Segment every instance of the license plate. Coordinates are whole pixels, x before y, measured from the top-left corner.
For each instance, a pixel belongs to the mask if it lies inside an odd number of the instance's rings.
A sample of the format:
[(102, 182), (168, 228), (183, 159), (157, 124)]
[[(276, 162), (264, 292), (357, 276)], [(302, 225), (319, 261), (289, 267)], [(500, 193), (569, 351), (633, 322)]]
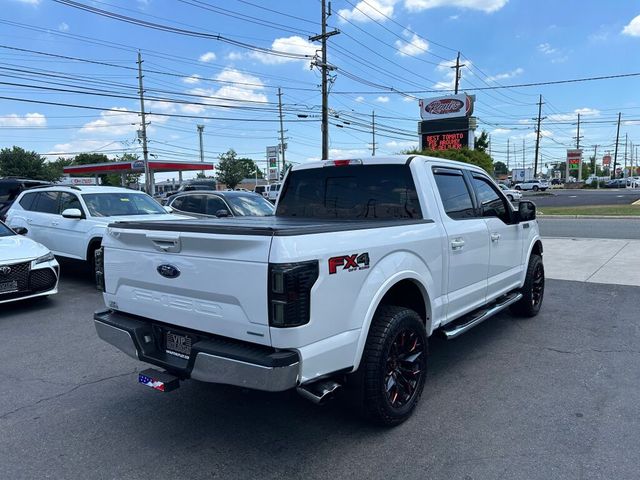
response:
[(17, 281), (10, 281), (6, 282), (0, 282), (0, 293), (7, 293), (14, 292), (18, 290), (18, 285)]
[(173, 332), (167, 330), (165, 349), (166, 353), (182, 358), (188, 359), (191, 353), (192, 341), (191, 337)]

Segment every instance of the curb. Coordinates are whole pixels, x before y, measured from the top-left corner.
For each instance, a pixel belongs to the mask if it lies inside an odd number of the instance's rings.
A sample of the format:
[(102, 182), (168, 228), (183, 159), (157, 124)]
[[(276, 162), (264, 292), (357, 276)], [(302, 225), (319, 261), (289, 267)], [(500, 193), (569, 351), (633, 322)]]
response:
[(556, 215), (552, 214), (548, 215), (538, 213), (538, 218), (567, 219), (621, 219), (636, 220), (640, 220), (640, 215), (636, 216), (628, 216), (602, 215)]

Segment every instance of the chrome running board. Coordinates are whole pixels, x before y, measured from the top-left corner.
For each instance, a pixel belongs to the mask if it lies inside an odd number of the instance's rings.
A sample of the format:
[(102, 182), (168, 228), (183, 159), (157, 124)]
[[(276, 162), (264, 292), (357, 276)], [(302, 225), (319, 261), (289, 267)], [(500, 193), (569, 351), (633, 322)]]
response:
[(488, 306), (483, 307), (443, 327), (442, 330), (447, 340), (455, 338), (465, 332), (508, 307), (522, 298), (522, 293), (518, 292), (513, 292), (501, 297)]

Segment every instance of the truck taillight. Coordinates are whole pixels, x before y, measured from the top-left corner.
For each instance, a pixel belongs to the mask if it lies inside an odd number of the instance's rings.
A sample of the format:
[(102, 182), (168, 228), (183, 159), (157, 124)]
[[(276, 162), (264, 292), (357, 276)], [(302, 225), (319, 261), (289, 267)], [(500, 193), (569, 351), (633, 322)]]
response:
[(100, 292), (105, 292), (104, 267), (104, 247), (100, 247), (94, 251), (94, 264), (96, 287)]
[(269, 263), (269, 322), (270, 326), (279, 328), (300, 326), (310, 322), (310, 297), (311, 289), (319, 276), (319, 266), (318, 261), (308, 261), (306, 262), (281, 264)]

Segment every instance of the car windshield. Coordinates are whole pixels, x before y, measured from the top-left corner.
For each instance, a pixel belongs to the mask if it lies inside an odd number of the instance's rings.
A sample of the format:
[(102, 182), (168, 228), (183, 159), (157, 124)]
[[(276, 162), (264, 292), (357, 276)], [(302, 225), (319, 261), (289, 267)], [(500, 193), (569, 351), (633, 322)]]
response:
[(0, 237), (3, 237), (15, 235), (15, 233), (4, 224), (5, 223), (0, 222)]
[(157, 202), (147, 195), (142, 193), (134, 193), (125, 192), (121, 193), (108, 193), (84, 194), (83, 198), (92, 217), (104, 217), (134, 215), (165, 214), (166, 212)]
[(274, 215), (275, 208), (269, 201), (258, 195), (249, 194), (247, 195), (228, 195), (225, 198), (236, 216), (267, 216)]

